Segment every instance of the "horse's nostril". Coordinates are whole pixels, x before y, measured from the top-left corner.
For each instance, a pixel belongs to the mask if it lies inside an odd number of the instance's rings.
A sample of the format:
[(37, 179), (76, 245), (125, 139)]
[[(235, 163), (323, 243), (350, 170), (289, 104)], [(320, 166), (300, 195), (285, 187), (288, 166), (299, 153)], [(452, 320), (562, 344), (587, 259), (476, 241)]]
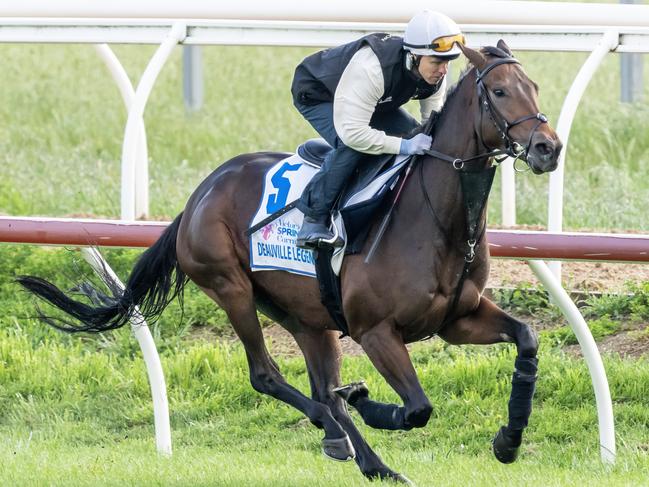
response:
[(537, 152), (542, 156), (547, 156), (551, 155), (554, 151), (554, 149), (553, 145), (548, 142), (540, 142), (534, 145)]

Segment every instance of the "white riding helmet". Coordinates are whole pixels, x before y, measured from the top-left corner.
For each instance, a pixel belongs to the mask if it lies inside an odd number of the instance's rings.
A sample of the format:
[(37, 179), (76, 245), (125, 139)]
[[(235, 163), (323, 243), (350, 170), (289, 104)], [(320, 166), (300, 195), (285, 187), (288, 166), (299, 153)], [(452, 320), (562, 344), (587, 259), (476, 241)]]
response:
[(428, 10), (423, 10), (415, 15), (408, 23), (405, 31), (404, 40), (404, 49), (408, 50), (416, 55), (431, 56), (455, 59), (462, 53), (456, 43), (465, 43), (465, 39), (458, 25), (451, 19), (447, 16), (441, 13)]

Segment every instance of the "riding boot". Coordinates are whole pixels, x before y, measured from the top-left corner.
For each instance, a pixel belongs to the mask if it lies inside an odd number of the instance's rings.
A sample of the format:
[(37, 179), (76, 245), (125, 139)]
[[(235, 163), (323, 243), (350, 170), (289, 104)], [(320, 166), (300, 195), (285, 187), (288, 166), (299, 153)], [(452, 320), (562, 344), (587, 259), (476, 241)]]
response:
[(324, 245), (333, 245), (337, 242), (334, 241), (334, 234), (329, 228), (327, 224), (327, 217), (313, 218), (314, 217), (305, 216), (302, 226), (297, 235), (296, 245), (301, 248), (314, 249)]

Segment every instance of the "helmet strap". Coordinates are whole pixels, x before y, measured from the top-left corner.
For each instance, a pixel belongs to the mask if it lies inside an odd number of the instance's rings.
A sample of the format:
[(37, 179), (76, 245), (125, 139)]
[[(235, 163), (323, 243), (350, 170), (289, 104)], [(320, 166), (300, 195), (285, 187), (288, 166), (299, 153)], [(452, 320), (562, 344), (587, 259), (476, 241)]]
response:
[(412, 72), (419, 77), (418, 68), (420, 62), (421, 56), (416, 55), (409, 51), (407, 51), (406, 54), (405, 65), (407, 70)]

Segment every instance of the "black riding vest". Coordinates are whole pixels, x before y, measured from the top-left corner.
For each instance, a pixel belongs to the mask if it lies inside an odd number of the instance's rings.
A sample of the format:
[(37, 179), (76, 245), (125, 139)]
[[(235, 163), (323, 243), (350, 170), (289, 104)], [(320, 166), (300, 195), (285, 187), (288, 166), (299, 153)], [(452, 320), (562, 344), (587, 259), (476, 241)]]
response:
[(317, 52), (304, 59), (296, 68), (291, 89), (295, 104), (312, 105), (324, 102), (331, 102), (342, 74), (354, 54), (364, 46), (369, 46), (376, 55), (380, 63), (383, 75), (385, 90), (374, 111), (381, 112), (394, 110), (412, 99), (424, 99), (437, 92), (441, 83), (430, 85), (406, 69), (402, 37), (381, 33), (374, 33), (347, 44)]

